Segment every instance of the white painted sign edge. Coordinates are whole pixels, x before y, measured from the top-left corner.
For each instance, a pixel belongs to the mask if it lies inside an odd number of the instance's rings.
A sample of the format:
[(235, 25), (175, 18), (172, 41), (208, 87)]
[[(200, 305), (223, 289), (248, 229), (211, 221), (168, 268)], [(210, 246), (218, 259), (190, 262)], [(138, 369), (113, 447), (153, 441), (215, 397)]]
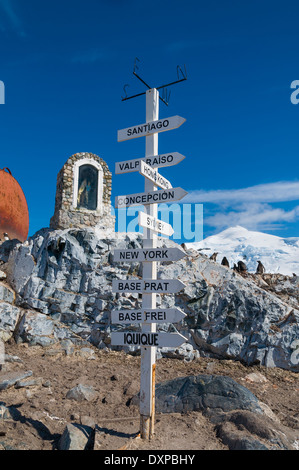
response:
[(158, 172), (158, 169), (153, 168), (145, 163), (143, 160), (141, 163), (141, 167), (139, 173), (146, 178), (152, 182), (157, 186), (165, 190), (171, 189), (172, 187), (171, 183)]
[[(151, 216), (145, 213), (146, 212), (139, 211), (138, 216), (138, 225), (142, 227), (150, 230), (156, 233), (159, 233), (164, 235), (169, 236), (173, 235), (174, 231), (171, 225), (161, 220)], [(149, 226), (146, 220), (150, 220), (155, 226), (153, 227)], [(159, 225), (159, 227), (156, 226)]]

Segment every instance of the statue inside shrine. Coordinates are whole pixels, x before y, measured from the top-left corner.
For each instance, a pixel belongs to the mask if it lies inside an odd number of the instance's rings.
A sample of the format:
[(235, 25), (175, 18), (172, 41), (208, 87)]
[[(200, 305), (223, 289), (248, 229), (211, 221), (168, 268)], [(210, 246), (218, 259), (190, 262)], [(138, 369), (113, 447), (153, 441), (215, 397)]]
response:
[(50, 223), (50, 227), (54, 229), (62, 229), (74, 227), (78, 228), (89, 227), (95, 227), (110, 231), (114, 230), (115, 218), (111, 213), (111, 181), (112, 177), (106, 162), (95, 154), (83, 152), (73, 155), (69, 158), (57, 176), (57, 184), (55, 204), (55, 211)]

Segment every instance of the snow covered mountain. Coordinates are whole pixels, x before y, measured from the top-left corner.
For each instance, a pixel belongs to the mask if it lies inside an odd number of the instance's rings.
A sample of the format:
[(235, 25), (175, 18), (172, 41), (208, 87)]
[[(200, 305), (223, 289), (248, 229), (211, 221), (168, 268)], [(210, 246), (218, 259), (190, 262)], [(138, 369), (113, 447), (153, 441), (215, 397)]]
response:
[(216, 235), (208, 237), (200, 242), (191, 243), (187, 243), (186, 246), (197, 250), (199, 249), (208, 256), (212, 255), (214, 252), (218, 252), (217, 259), (220, 264), (225, 255), (231, 267), (240, 260), (245, 263), (249, 272), (255, 273), (258, 259), (262, 262), (267, 273), (279, 273), (292, 276), (293, 273), (299, 275), (299, 238), (284, 238), (264, 233), (248, 230), (240, 226), (236, 226), (225, 230)]

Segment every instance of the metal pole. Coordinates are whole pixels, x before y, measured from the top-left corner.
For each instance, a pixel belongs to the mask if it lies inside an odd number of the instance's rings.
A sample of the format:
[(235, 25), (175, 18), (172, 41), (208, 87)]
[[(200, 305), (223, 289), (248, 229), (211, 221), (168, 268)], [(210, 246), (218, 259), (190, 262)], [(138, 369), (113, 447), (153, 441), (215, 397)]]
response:
[[(152, 346), (141, 347), (141, 362), (140, 395), (140, 422), (141, 438), (146, 439), (150, 439), (154, 432), (155, 402), (155, 373), (156, 347)], [(159, 93), (156, 88), (146, 91), (146, 122), (154, 121), (159, 119)], [(158, 155), (158, 133), (146, 137), (146, 147), (145, 156)], [(156, 262), (143, 262), (143, 279), (157, 279), (157, 273)], [(144, 229), (143, 248), (157, 248), (157, 235), (148, 229)], [(143, 310), (156, 308), (156, 293), (142, 294), (142, 306)], [(145, 206), (146, 213), (157, 218), (157, 203)], [(152, 182), (145, 178), (144, 192), (155, 191), (157, 188)], [(142, 324), (142, 331), (152, 332), (156, 332), (156, 323), (150, 324)]]

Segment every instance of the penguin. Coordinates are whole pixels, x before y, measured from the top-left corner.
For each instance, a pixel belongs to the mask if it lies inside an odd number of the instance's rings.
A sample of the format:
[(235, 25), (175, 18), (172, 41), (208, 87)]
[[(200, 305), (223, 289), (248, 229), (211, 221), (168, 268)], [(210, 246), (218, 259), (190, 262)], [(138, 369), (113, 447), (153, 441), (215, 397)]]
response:
[(242, 261), (238, 261), (238, 272), (247, 272), (247, 268), (246, 264)]
[(257, 262), (258, 264), (256, 271), (256, 274), (263, 274), (265, 271), (265, 269), (262, 263), (260, 263), (262, 262), (258, 260)]
[(219, 252), (214, 252), (210, 257), (209, 259), (213, 261), (217, 261), (216, 260), (218, 253)]
[(221, 264), (221, 265), (229, 267), (229, 263), (226, 257), (223, 257)]
[(5, 242), (6, 240), (10, 240), (10, 238), (7, 233), (3, 233), (4, 238)]

